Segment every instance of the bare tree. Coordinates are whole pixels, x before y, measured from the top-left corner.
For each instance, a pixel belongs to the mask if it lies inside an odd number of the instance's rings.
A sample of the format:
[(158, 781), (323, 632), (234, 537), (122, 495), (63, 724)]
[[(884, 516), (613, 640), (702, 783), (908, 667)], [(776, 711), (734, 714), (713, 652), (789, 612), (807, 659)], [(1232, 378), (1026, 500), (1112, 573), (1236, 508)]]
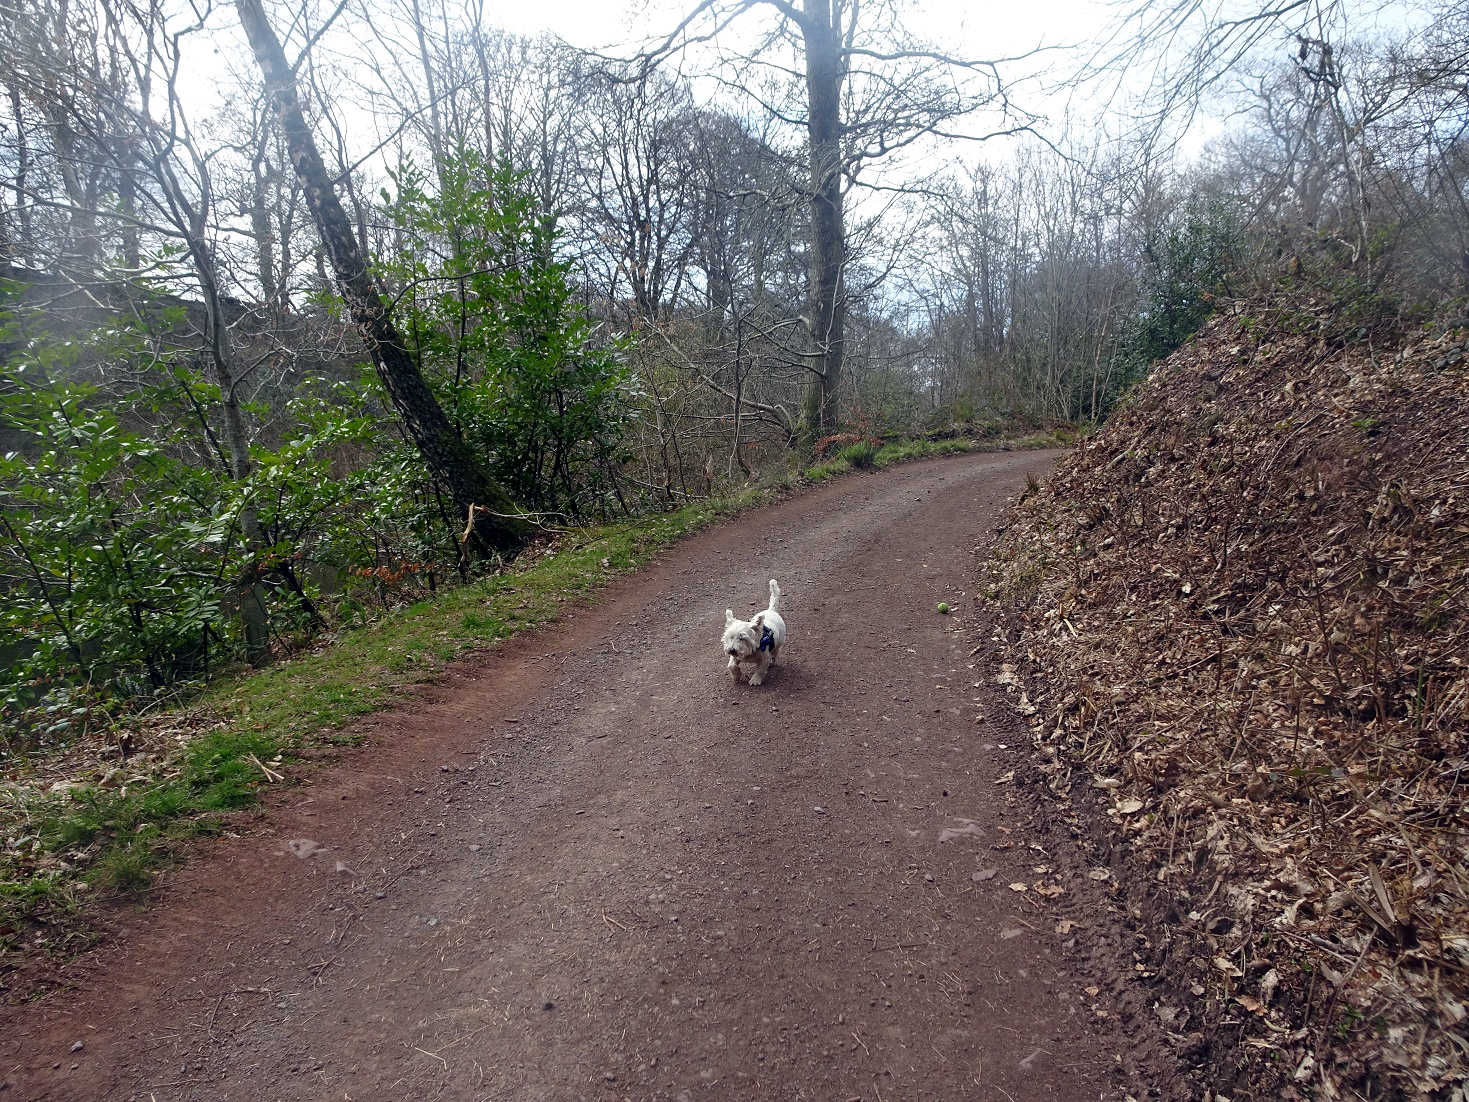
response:
[[(761, 108), (805, 131), (808, 273), (805, 323), (810, 346), (806, 364), (811, 377), (802, 420), (810, 436), (839, 422), (838, 397), (845, 353), (850, 255), (846, 197), (869, 164), (928, 137), (981, 138), (987, 134), (961, 134), (950, 127), (986, 106), (998, 111), (1004, 133), (1029, 127), (1012, 106), (997, 61), (959, 58), (916, 40), (905, 29), (901, 4), (894, 0), (865, 4), (850, 0), (742, 0), (702, 0), (674, 30), (639, 59), (644, 68), (693, 43), (710, 42), (749, 13), (759, 11), (773, 18), (759, 48), (741, 59), (742, 75), (725, 79), (729, 86), (754, 97)], [(752, 65), (771, 77), (764, 87), (749, 79)]]
[(603, 245), (609, 247), (608, 300), (617, 300), (620, 285), (626, 284), (635, 316), (652, 322), (664, 317), (678, 296), (695, 247), (691, 221), (699, 197), (692, 158), (694, 133), (691, 98), (686, 88), (655, 73), (632, 83), (610, 82), (593, 73), (582, 119), (587, 215)]

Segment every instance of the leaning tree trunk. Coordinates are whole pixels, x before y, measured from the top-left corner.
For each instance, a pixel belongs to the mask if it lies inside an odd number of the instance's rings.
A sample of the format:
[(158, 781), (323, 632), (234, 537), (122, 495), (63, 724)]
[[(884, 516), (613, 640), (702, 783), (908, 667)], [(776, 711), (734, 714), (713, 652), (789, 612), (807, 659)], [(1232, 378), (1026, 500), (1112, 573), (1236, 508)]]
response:
[(841, 31), (831, 0), (806, 0), (801, 26), (805, 48), (810, 168), (811, 251), (808, 285), (808, 315), (815, 352), (814, 373), (806, 392), (803, 431), (812, 438), (835, 428), (839, 421), (837, 392), (843, 365), (845, 310), (843, 280), (846, 252), (842, 196), (840, 99), (843, 70)]
[(393, 403), (435, 479), (447, 488), (465, 522), (467, 541), (483, 553), (513, 551), (523, 543), (530, 530), (507, 493), (487, 472), (452, 426), (402, 340), (357, 243), (350, 222), (336, 195), (299, 103), (294, 77), (280, 44), (266, 18), (261, 0), (237, 0), (236, 6), (286, 138), (288, 152), (354, 323), (362, 332), (377, 369)]

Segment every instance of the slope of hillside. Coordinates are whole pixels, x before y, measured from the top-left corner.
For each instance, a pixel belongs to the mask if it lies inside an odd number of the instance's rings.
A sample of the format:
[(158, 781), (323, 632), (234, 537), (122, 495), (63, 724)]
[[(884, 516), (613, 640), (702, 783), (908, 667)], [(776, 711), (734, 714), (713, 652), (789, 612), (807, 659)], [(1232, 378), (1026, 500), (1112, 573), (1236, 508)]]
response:
[(1213, 1068), (1219, 1091), (1232, 1097), (1465, 1097), (1469, 987), (1469, 385), (1469, 328), (1423, 330), (1402, 340), (1361, 332), (1326, 307), (1235, 305), (1218, 313), (1200, 335), (1160, 365), (1109, 424), (1023, 500), (1002, 537), (989, 592), (1014, 615), (1026, 669), (1017, 676), (1045, 773), (1056, 791), (1090, 791), (1103, 803), (1113, 844), (1147, 883), (1157, 961), (1182, 1005), (1160, 999), (1159, 1016)]

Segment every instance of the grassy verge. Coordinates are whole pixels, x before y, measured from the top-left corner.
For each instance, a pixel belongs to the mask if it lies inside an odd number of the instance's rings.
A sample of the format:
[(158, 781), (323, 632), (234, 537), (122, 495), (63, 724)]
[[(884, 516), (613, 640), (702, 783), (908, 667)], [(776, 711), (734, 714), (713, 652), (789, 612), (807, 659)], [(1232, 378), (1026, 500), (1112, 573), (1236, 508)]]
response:
[(879, 447), (865, 440), (843, 449), (830, 459), (806, 469), (804, 476), (808, 481), (821, 482), (857, 469), (883, 469), (896, 463), (918, 459), (975, 451), (998, 450), (1030, 450), (1069, 446), (1075, 442), (1075, 435), (1067, 430), (1047, 430), (1000, 442), (980, 441), (963, 437), (938, 440), (919, 439), (890, 443)]
[(310, 746), (346, 741), (341, 729), (352, 720), (384, 708), (410, 686), (431, 679), (466, 652), (555, 620), (564, 607), (588, 596), (683, 537), (722, 517), (764, 500), (769, 491), (754, 491), (736, 498), (695, 504), (661, 516), (576, 532), (567, 545), (538, 562), (449, 591), (346, 634), (319, 651), (213, 686), (179, 715), (180, 743), (136, 769), (98, 768), (80, 782), (49, 792), (10, 783), (0, 790), (0, 826), (7, 838), (0, 860), (0, 950), (64, 948), (79, 937), (74, 921), (83, 898), (139, 888), (184, 837), (218, 831), (219, 813), (251, 805), (269, 770), (280, 772), (291, 758)]
[[(124, 766), (93, 761), (83, 775), (46, 787), (24, 779), (0, 781), (0, 953), (68, 950), (86, 937), (83, 901), (141, 888), (186, 838), (220, 831), (222, 813), (254, 804), (270, 770), (277, 775), (308, 749), (352, 740), (342, 729), (352, 720), (387, 707), (413, 684), (432, 680), (456, 657), (557, 619), (563, 607), (583, 602), (617, 576), (640, 567), (663, 549), (716, 521), (764, 503), (793, 485), (824, 481), (857, 467), (885, 467), (901, 461), (979, 449), (972, 440), (955, 439), (891, 444), (863, 456), (846, 455), (738, 496), (695, 503), (667, 514), (578, 531), (545, 557), (397, 611), (371, 625), (348, 632), (320, 650), (216, 685), (169, 720), (158, 749)], [(1057, 438), (1039, 434), (998, 447), (1055, 447)]]

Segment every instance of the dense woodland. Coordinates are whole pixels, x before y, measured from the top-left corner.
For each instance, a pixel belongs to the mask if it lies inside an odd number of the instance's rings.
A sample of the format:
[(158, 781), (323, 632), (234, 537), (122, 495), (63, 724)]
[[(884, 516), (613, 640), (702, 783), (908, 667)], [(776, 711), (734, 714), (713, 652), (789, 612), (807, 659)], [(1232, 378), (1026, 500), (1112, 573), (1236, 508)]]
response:
[(473, 0), (345, 0), (341, 5), (0, 0), (0, 706), (5, 750), (61, 739), (114, 702), (167, 694), (243, 659), (256, 662), (503, 564), (537, 532), (656, 510), (738, 486), (872, 436), (1101, 421), (1153, 360), (1187, 340), (1221, 297), (1246, 293), (1318, 293), (1347, 309), (1346, 341), (1463, 312), (1469, 281), (1469, 4), (1351, 10), (1312, 0), (1268, 10), (1142, 4), (1122, 14), (1105, 44), (1002, 61), (950, 55), (910, 34), (901, 2), (719, 0), (648, 12), (648, 36), (616, 56), (503, 33)]

